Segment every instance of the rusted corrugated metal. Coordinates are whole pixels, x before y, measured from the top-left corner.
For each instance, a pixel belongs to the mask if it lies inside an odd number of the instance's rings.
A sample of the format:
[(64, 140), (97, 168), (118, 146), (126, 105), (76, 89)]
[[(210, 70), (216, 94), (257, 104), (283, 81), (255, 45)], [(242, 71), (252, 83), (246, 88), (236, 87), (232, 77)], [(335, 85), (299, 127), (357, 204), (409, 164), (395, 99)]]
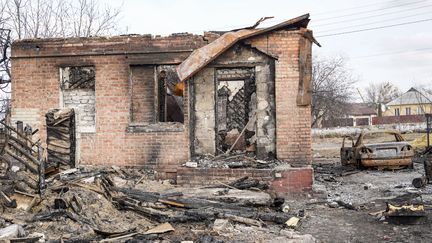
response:
[(309, 21), (309, 13), (295, 18), (291, 19), (270, 27), (263, 29), (244, 29), (228, 32), (209, 44), (196, 50), (185, 60), (177, 67), (177, 72), (181, 82), (187, 80), (228, 49), (239, 41), (273, 31), (285, 28), (294, 27), (300, 28), (301, 27), (306, 28)]
[(253, 29), (245, 29), (234, 32), (227, 32), (217, 39), (209, 44), (201, 48), (197, 49), (185, 60), (177, 67), (177, 72), (181, 81), (183, 81), (189, 78), (200, 70), (226, 50), (233, 45), (243, 37), (258, 31), (259, 30)]

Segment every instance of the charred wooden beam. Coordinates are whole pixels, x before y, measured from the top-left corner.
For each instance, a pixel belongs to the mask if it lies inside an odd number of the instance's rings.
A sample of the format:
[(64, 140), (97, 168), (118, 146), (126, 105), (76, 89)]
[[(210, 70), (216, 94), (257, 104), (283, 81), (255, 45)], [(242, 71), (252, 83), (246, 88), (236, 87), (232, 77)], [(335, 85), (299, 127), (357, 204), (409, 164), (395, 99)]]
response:
[(31, 144), (33, 141), (27, 137), (27, 136), (22, 133), (19, 132), (19, 131), (5, 123), (4, 121), (0, 121), (0, 125), (1, 124), (7, 129), (13, 132), (19, 136), (23, 139), (27, 141)]
[(13, 142), (18, 143), (14, 145), (16, 146), (20, 146), (19, 145), (26, 149), (27, 150), (31, 152), (29, 153), (36, 153), (36, 151), (31, 147), (27, 144), (21, 140), (13, 136), (9, 136), (10, 141), (11, 140), (8, 144), (10, 145), (15, 143)]
[[(172, 196), (166, 196), (158, 193), (146, 192), (135, 189), (113, 188), (117, 191), (123, 192), (127, 196), (115, 197), (112, 199), (117, 208), (135, 211), (145, 216), (161, 222), (192, 222), (206, 220), (211, 220), (217, 218), (229, 218), (235, 221), (260, 226), (259, 220), (273, 222), (280, 224), (284, 223), (292, 216), (284, 213), (269, 211), (265, 211), (253, 208), (241, 206), (231, 203), (218, 202), (204, 199), (192, 198), (184, 198)], [(150, 203), (157, 202), (163, 203), (169, 206), (173, 206), (176, 210), (169, 212), (163, 211), (148, 207)]]
[(47, 143), (48, 159), (47, 164), (57, 167), (60, 165), (64, 165), (72, 167), (76, 166), (75, 165), (75, 138), (74, 134), (75, 132), (74, 121), (75, 117), (73, 109), (54, 109), (46, 113), (47, 135)]
[(45, 161), (46, 160), (42, 159), (42, 149), (39, 145), (38, 150), (39, 148), (38, 155), (38, 160), (40, 161), (38, 169), (39, 181), (39, 183), (38, 187), (40, 195), (44, 195), (45, 189), (46, 189), (45, 174)]
[(113, 198), (113, 203), (117, 208), (125, 210), (129, 210), (134, 211), (144, 216), (155, 220), (159, 222), (168, 222), (168, 221), (173, 215), (159, 210), (145, 207), (141, 207), (139, 204), (139, 201), (134, 200), (127, 197), (115, 197), (117, 198)]
[[(18, 145), (14, 143), (9, 143), (12, 147), (22, 154), (32, 162), (36, 165), (38, 165), (41, 163), (37, 160), (36, 155), (33, 155)], [(9, 151), (7, 152), (11, 152), (14, 153), (11, 150), (7, 149), (5, 149)]]
[(96, 225), (88, 219), (69, 211), (64, 209), (60, 209), (58, 210), (46, 211), (35, 214), (31, 220), (32, 221), (34, 222), (39, 221), (52, 221), (62, 217), (65, 217), (70, 219), (76, 222), (81, 223), (87, 224), (93, 227)]
[(38, 174), (38, 170), (33, 167), (30, 163), (20, 157), (16, 155), (11, 151), (8, 149), (6, 149), (6, 153), (21, 163), (26, 166), (26, 168), (32, 172), (32, 173), (37, 174)]
[(6, 207), (15, 208), (17, 207), (17, 204), (15, 199), (10, 199), (1, 189), (0, 192), (0, 197), (1, 201), (5, 202), (3, 203)]
[(29, 173), (29, 172), (22, 171), (18, 171), (16, 175), (16, 179), (23, 182), (30, 187), (34, 191), (38, 190), (38, 183), (37, 179), (35, 179), (33, 175), (32, 177)]

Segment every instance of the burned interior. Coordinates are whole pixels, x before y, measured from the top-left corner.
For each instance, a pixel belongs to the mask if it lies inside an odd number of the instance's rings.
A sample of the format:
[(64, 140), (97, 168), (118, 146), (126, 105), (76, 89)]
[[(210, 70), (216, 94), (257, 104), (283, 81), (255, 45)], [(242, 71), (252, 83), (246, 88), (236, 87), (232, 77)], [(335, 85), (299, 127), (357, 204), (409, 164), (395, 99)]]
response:
[(67, 67), (61, 68), (61, 88), (64, 90), (82, 89), (86, 89), (95, 90), (95, 72), (94, 67), (76, 66), (74, 67)]
[(131, 124), (144, 126), (151, 124), (168, 122), (183, 123), (184, 119), (183, 108), (184, 110), (183, 97), (183, 84), (180, 83), (175, 69), (176, 65), (134, 65), (130, 67), (130, 95), (131, 93), (130, 104), (131, 108), (130, 113)]
[(255, 123), (256, 95), (255, 72), (254, 68), (240, 68), (222, 69), (216, 69), (217, 94), (216, 99), (216, 113), (217, 135), (216, 140), (217, 148), (217, 152), (225, 152), (232, 147), (236, 150), (244, 150), (255, 151), (256, 142), (255, 131)]
[(158, 111), (159, 122), (177, 122), (182, 123), (184, 122), (183, 99), (183, 84), (179, 83), (179, 79), (176, 72), (176, 66), (170, 65), (161, 65), (156, 68), (157, 73), (158, 89)]
[(195, 94), (205, 93), (207, 96), (195, 95), (193, 106), (195, 115), (194, 145), (196, 154), (210, 153), (219, 154), (234, 151), (243, 151), (262, 158), (275, 158), (275, 125), (274, 58), (245, 44), (237, 44), (219, 57), (207, 67), (200, 71), (192, 81)]

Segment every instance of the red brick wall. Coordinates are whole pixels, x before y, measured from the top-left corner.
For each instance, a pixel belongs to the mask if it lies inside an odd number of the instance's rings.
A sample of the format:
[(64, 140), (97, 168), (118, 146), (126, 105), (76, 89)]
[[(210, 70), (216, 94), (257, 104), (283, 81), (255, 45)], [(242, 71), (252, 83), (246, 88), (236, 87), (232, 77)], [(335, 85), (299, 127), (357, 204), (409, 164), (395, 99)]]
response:
[(270, 169), (238, 169), (216, 168), (208, 168), (204, 169), (198, 168), (179, 168), (177, 175), (177, 184), (182, 185), (213, 185), (219, 182), (226, 183), (230, 183), (240, 178), (245, 176), (249, 176), (249, 178), (257, 179), (261, 181), (270, 183), (273, 178), (273, 171)]
[[(126, 132), (130, 118), (130, 106), (128, 82), (130, 73), (129, 66), (133, 64), (178, 64), (188, 56), (192, 50), (208, 43), (200, 36), (187, 35), (155, 38), (147, 37), (128, 37), (59, 39), (37, 40), (23, 40), (14, 43), (12, 49), (12, 116), (16, 109), (29, 108), (39, 108), (40, 124), (45, 124), (44, 116), (48, 109), (60, 107), (59, 68), (63, 66), (86, 65), (94, 65), (96, 70), (96, 133), (81, 134), (81, 162), (87, 164), (110, 165), (144, 165), (151, 168), (173, 172), (179, 163), (189, 158), (188, 90), (185, 91), (185, 123), (182, 131), (160, 131), (133, 133)], [(249, 42), (255, 47), (278, 58), (276, 65), (276, 150), (278, 158), (286, 160), (292, 163), (310, 164), (311, 158), (310, 106), (297, 106), (296, 101), (300, 76), (299, 71), (299, 53), (306, 52), (310, 55), (311, 49), (309, 40), (305, 46), (303, 34), (306, 30), (298, 31), (278, 31), (251, 39)], [(45, 142), (46, 131), (45, 127), (40, 126), (40, 135)]]
[(312, 189), (313, 179), (313, 168), (288, 168), (283, 170), (263, 169), (238, 169), (216, 168), (201, 169), (195, 168), (179, 168), (177, 174), (177, 184), (182, 185), (200, 186), (207, 185), (214, 185), (220, 183), (228, 184), (242, 177), (247, 176), (250, 178), (257, 179), (261, 182), (268, 183), (271, 190), (280, 195), (293, 192), (300, 192), (309, 191)]
[[(41, 124), (45, 124), (45, 113), (51, 108), (60, 108), (59, 68), (63, 66), (86, 65), (94, 65), (96, 74), (96, 133), (82, 133), (81, 138), (80, 156), (82, 164), (107, 165), (123, 165), (142, 166), (163, 171), (174, 171), (178, 164), (187, 160), (189, 156), (188, 125), (188, 108), (187, 89), (185, 99), (185, 123), (181, 131), (159, 131), (132, 133), (127, 131), (130, 118), (129, 81), (129, 67), (131, 63), (138, 64), (146, 64), (150, 62), (171, 63), (179, 63), (191, 53), (184, 50), (194, 49), (206, 44), (201, 37), (193, 36), (186, 37), (148, 38), (126, 37), (104, 38), (88, 38), (65, 40), (27, 40), (14, 43), (12, 49), (12, 116), (17, 109), (28, 108), (39, 108), (39, 117)], [(39, 126), (42, 141), (46, 140), (46, 130), (45, 126)], [(172, 50), (172, 53), (159, 53), (162, 49)]]
[(154, 70), (154, 66), (131, 66), (131, 97), (131, 122), (154, 122), (155, 120), (154, 112), (155, 100), (155, 91)]
[(299, 192), (308, 191), (312, 190), (313, 180), (313, 168), (291, 168), (284, 171), (276, 172), (278, 175), (275, 174), (275, 179), (271, 183), (270, 187), (273, 191), (278, 192), (282, 194), (288, 192)]
[(306, 106), (298, 106), (296, 102), (298, 91), (300, 75), (299, 70), (299, 57), (300, 52), (307, 52), (307, 55), (311, 55), (311, 42), (303, 36), (307, 29), (303, 29), (298, 31), (278, 31), (265, 35), (256, 37), (246, 42), (257, 48), (278, 58), (276, 62), (276, 85), (275, 89), (276, 93), (276, 151), (278, 159), (286, 160), (292, 163), (301, 164), (310, 164), (312, 159), (311, 148), (311, 128), (310, 130), (311, 118), (310, 105)]

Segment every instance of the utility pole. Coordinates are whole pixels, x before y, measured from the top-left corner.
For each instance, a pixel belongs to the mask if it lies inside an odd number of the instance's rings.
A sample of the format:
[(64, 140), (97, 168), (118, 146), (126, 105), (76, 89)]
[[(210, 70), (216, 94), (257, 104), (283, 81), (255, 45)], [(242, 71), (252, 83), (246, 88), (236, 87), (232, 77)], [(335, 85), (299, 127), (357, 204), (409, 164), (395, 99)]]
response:
[(357, 90), (361, 98), (363, 103), (365, 103), (365, 101), (358, 87)]

